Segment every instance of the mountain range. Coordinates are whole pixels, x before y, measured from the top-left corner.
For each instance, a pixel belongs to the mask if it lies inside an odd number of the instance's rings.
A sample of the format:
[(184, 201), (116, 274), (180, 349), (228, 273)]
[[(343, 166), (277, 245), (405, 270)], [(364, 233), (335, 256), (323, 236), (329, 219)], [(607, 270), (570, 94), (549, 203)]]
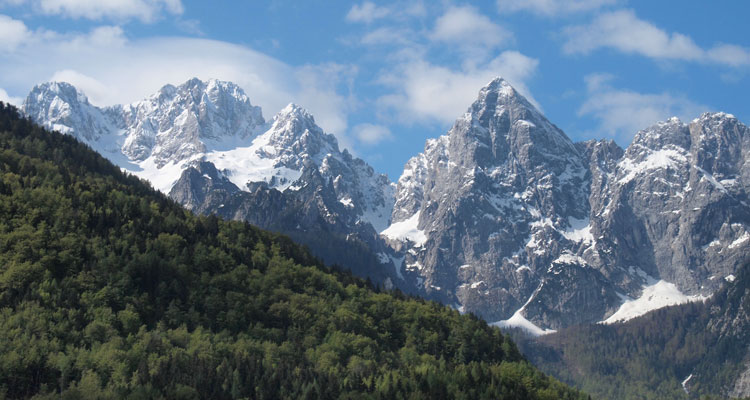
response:
[(76, 136), (123, 169), (144, 179), (189, 209), (245, 221), (290, 235), (329, 263), (354, 266), (354, 272), (385, 286), (437, 300), (501, 326), (518, 326), (538, 335), (577, 324), (624, 321), (659, 307), (707, 298), (736, 276), (750, 246), (750, 135), (747, 127), (728, 113), (706, 113), (687, 123), (673, 118), (640, 131), (625, 150), (609, 139), (575, 143), (501, 77), (482, 87), (476, 100), (445, 135), (427, 141), (424, 151), (409, 160), (396, 184), (339, 146), (334, 136), (325, 133), (306, 110), (292, 103), (267, 122), (242, 90), (233, 83), (193, 79), (177, 87), (168, 85), (140, 102), (102, 108), (91, 105), (81, 92), (66, 83), (45, 83), (34, 88), (24, 102), (22, 112), (40, 125)]

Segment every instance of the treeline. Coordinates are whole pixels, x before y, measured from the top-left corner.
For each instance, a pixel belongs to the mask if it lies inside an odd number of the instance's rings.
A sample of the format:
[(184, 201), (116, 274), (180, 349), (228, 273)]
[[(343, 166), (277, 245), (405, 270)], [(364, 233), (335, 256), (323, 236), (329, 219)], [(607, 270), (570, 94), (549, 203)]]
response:
[(474, 316), (463, 316), (447, 307), (391, 292), (381, 292), (351, 274), (328, 268), (286, 238), (237, 222), (194, 216), (135, 177), (127, 175), (72, 137), (46, 131), (19, 116), (17, 109), (0, 103), (0, 398), (150, 398), (188, 399), (367, 398), (397, 399), (484, 398), (576, 399), (587, 397), (532, 368), (509, 338)]
[(749, 360), (750, 329), (750, 267), (745, 267), (735, 282), (726, 286), (706, 302), (691, 303), (660, 309), (624, 323), (572, 327), (535, 340), (517, 338), (524, 353), (544, 371), (589, 393), (596, 398), (617, 399), (712, 399), (727, 398), (740, 373), (746, 369)]

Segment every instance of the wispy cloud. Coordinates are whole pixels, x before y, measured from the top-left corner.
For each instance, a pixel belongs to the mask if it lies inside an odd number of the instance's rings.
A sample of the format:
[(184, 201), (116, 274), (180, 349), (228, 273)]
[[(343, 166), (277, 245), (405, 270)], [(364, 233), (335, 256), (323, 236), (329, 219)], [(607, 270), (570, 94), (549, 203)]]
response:
[(369, 1), (366, 1), (360, 4), (355, 4), (349, 11), (346, 16), (346, 20), (349, 22), (361, 22), (369, 24), (376, 20), (387, 16), (391, 14), (391, 10), (385, 7), (381, 7)]
[(308, 109), (326, 131), (336, 134), (343, 145), (351, 145), (351, 139), (347, 137), (348, 115), (356, 105), (348, 89), (358, 69), (349, 65), (330, 63), (293, 66), (244, 46), (215, 40), (180, 37), (157, 37), (145, 39), (129, 40), (120, 27), (102, 26), (85, 33), (59, 33), (48, 31), (23, 31), (12, 48), (6, 48), (2, 55), (3, 61), (0, 65), (0, 86), (4, 91), (1, 95), (16, 102), (38, 83), (51, 80), (64, 80), (82, 89), (96, 106), (126, 103), (138, 100), (157, 91), (164, 83), (179, 84), (193, 77), (204, 79), (215, 78), (234, 82), (244, 88), (253, 103), (261, 105), (267, 119), (290, 102), (295, 102)]
[(356, 125), (352, 130), (353, 134), (357, 137), (358, 140), (366, 145), (374, 145), (386, 140), (389, 140), (393, 138), (392, 134), (389, 128), (385, 126), (367, 123)]
[(386, 26), (375, 29), (367, 33), (361, 38), (360, 43), (366, 45), (385, 45), (389, 46), (398, 45), (404, 45), (413, 44), (413, 37), (414, 33), (410, 29), (404, 28)]
[(710, 109), (710, 107), (698, 104), (682, 96), (665, 92), (659, 93), (640, 93), (630, 90), (612, 87), (613, 76), (608, 74), (590, 74), (586, 79), (588, 98), (580, 108), (578, 112), (579, 116), (591, 116), (599, 121), (598, 134), (614, 138), (623, 145), (629, 144), (636, 132), (660, 121), (676, 116), (684, 120), (689, 120)]
[(136, 19), (145, 22), (154, 22), (166, 13), (174, 15), (181, 15), (184, 11), (181, 0), (13, 0), (8, 3), (14, 5), (29, 4), (33, 11), (47, 15), (55, 15), (72, 18), (81, 18), (99, 20), (106, 18), (123, 20)]
[(564, 32), (566, 39), (563, 49), (567, 54), (587, 54), (601, 48), (610, 48), (628, 54), (637, 54), (654, 59), (667, 60), (675, 60), (716, 63), (734, 67), (750, 65), (750, 49), (734, 45), (722, 44), (706, 49), (700, 47), (689, 36), (676, 32), (669, 33), (649, 22), (639, 19), (632, 10), (620, 10), (599, 15), (590, 24), (567, 27)]
[[(407, 124), (448, 124), (463, 113), (476, 97), (479, 89), (497, 76), (503, 76), (534, 103), (526, 82), (537, 70), (538, 60), (524, 55), (517, 51), (506, 50), (514, 41), (513, 33), (484, 14), (475, 6), (432, 3), (429, 9), (422, 6), (408, 12), (405, 8), (389, 5), (389, 12), (379, 23), (378, 27), (366, 31), (357, 43), (366, 46), (378, 46), (378, 51), (384, 51), (389, 65), (381, 70), (375, 81), (386, 89), (386, 93), (379, 96), (375, 102), (381, 120), (395, 120)], [(363, 141), (370, 137), (379, 138), (384, 135), (363, 134), (358, 137)]]
[(600, 9), (600, 8), (618, 3), (618, 0), (497, 0), (498, 9), (502, 13), (525, 11), (547, 17), (553, 17), (575, 13), (584, 12), (588, 12)]

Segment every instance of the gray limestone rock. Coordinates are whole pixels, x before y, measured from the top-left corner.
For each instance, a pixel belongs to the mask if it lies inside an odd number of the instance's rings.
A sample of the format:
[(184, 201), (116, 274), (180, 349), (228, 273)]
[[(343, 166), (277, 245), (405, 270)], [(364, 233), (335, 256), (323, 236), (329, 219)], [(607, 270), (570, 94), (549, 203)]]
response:
[[(616, 312), (623, 301), (640, 297), (644, 288), (662, 279), (675, 285), (684, 295), (708, 296), (748, 258), (750, 218), (747, 195), (749, 129), (727, 113), (705, 114), (687, 125), (674, 118), (639, 132), (625, 152), (612, 141), (591, 141), (574, 144), (505, 81), (497, 78), (480, 91), (478, 98), (445, 136), (427, 141), (424, 152), (408, 161), (397, 187), (392, 227), (384, 232), (392, 246), (404, 255), (407, 270), (416, 274), (423, 293), (492, 321), (505, 320), (517, 313), (541, 328), (554, 329), (579, 323), (601, 321)], [(403, 233), (406, 226), (422, 235), (418, 242)]]

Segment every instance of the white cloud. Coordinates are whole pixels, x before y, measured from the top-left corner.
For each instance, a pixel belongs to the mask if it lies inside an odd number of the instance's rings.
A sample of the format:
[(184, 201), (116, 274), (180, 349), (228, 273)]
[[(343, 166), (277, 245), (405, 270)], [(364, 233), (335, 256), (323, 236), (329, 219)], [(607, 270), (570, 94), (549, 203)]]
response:
[(352, 131), (359, 141), (366, 145), (374, 145), (382, 141), (392, 139), (392, 134), (389, 128), (384, 126), (366, 123), (362, 123), (354, 127)]
[(369, 1), (366, 1), (361, 4), (352, 6), (346, 16), (346, 20), (350, 22), (363, 22), (368, 24), (373, 22), (373, 21), (387, 16), (390, 14), (390, 10), (384, 7), (380, 7)]
[[(388, 23), (366, 32), (358, 44), (381, 46), (376, 50), (385, 51), (386, 67), (378, 74), (376, 82), (384, 87), (385, 93), (375, 100), (379, 119), (396, 119), (406, 124), (449, 124), (464, 112), (476, 98), (480, 88), (497, 76), (503, 76), (531, 101), (536, 102), (529, 94), (526, 81), (536, 70), (538, 61), (515, 51), (505, 51), (501, 53), (497, 50), (513, 40), (513, 34), (473, 6), (455, 6), (446, 1), (434, 7), (438, 10), (433, 21), (426, 20), (428, 12), (421, 2), (415, 7), (389, 6)], [(388, 136), (382, 131), (377, 132), (371, 127), (368, 131), (354, 130), (354, 134), (364, 143), (368, 140), (376, 141)]]
[(23, 100), (22, 98), (9, 96), (7, 92), (4, 89), (0, 88), (0, 101), (17, 106), (19, 106), (22, 104)]
[(397, 66), (395, 71), (382, 77), (381, 81), (395, 90), (393, 94), (383, 96), (377, 100), (381, 107), (395, 114), (406, 123), (437, 121), (443, 123), (450, 123), (463, 113), (476, 98), (479, 89), (497, 76), (502, 76), (532, 102), (536, 104), (525, 83), (536, 70), (539, 61), (515, 51), (505, 51), (489, 62), (482, 65), (456, 70), (432, 64), (422, 59), (411, 60)]
[(717, 63), (724, 64), (733, 67), (737, 67), (750, 65), (750, 50), (739, 46), (728, 44), (720, 44), (708, 50), (707, 54), (708, 58)]
[(71, 84), (95, 101), (99, 99), (106, 98), (109, 90), (106, 85), (91, 77), (70, 69), (57, 71), (47, 80), (58, 82), (66, 82)]
[(181, 0), (12, 0), (13, 4), (18, 5), (24, 3), (30, 3), (35, 11), (48, 15), (60, 15), (65, 17), (98, 20), (105, 18), (124, 19), (137, 19), (147, 23), (157, 20), (164, 12), (175, 15), (181, 15), (184, 10)]
[(11, 51), (30, 38), (31, 33), (23, 22), (4, 15), (0, 15), (0, 41), (0, 52), (7, 51)]
[(366, 33), (362, 38), (360, 42), (366, 45), (386, 45), (390, 46), (395, 45), (407, 45), (412, 43), (413, 33), (409, 30), (404, 28), (386, 27), (381, 27)]
[(501, 13), (508, 12), (528, 11), (538, 15), (550, 17), (580, 12), (585, 12), (597, 10), (605, 6), (616, 4), (619, 0), (497, 0), (498, 9)]
[(513, 37), (512, 33), (491, 21), (487, 16), (480, 14), (476, 8), (470, 6), (450, 7), (445, 13), (436, 20), (435, 27), (429, 38), (433, 40), (458, 46), (470, 56), (478, 56), (487, 51), (492, 49), (505, 42), (509, 41)]
[(698, 59), (701, 55), (701, 49), (687, 36), (677, 33), (669, 34), (648, 22), (641, 20), (629, 9), (599, 15), (590, 25), (569, 27), (565, 32), (568, 39), (564, 46), (564, 50), (568, 53), (588, 53), (601, 47), (611, 47), (626, 53), (635, 53), (655, 58)]
[(600, 15), (591, 24), (568, 27), (564, 32), (567, 40), (563, 47), (564, 52), (571, 54), (587, 54), (600, 48), (611, 48), (629, 54), (637, 54), (656, 59), (693, 61), (718, 63), (734, 67), (750, 65), (750, 50), (737, 46), (724, 44), (705, 50), (696, 44), (690, 37), (677, 32), (669, 33), (646, 21), (639, 19), (632, 10), (621, 10)]
[(677, 116), (684, 121), (688, 121), (709, 110), (709, 107), (695, 103), (684, 97), (671, 94), (666, 92), (654, 94), (646, 94), (624, 89), (618, 89), (611, 86), (613, 76), (606, 74), (593, 74), (586, 77), (588, 98), (578, 111), (579, 116), (590, 115), (599, 121), (599, 133), (615, 138), (622, 144), (629, 144), (636, 132), (652, 125), (656, 122), (665, 120), (673, 116)]
[(345, 96), (340, 94), (344, 90), (350, 92), (357, 71), (355, 67), (333, 63), (318, 65), (308, 65), (296, 68), (295, 73), (296, 80), (300, 86), (294, 95), (298, 104), (310, 110), (319, 125), (326, 131), (335, 135), (343, 147), (353, 149), (352, 140), (346, 135), (348, 126), (347, 116), (356, 106), (356, 102), (353, 96), (349, 95)]
[(100, 27), (87, 34), (66, 35), (49, 32), (35, 33), (14, 51), (4, 54), (0, 69), (0, 87), (6, 90), (5, 97), (25, 96), (33, 85), (52, 79), (68, 80), (82, 88), (92, 103), (100, 106), (127, 103), (141, 99), (155, 92), (166, 83), (179, 84), (193, 77), (204, 79), (215, 78), (235, 82), (244, 89), (254, 104), (261, 106), (267, 120), (289, 103), (294, 102), (306, 108), (314, 115), (322, 128), (337, 135), (345, 147), (348, 139), (344, 136), (352, 103), (347, 88), (357, 69), (336, 64), (292, 66), (246, 47), (216, 40), (177, 37), (128, 40), (119, 28)]

